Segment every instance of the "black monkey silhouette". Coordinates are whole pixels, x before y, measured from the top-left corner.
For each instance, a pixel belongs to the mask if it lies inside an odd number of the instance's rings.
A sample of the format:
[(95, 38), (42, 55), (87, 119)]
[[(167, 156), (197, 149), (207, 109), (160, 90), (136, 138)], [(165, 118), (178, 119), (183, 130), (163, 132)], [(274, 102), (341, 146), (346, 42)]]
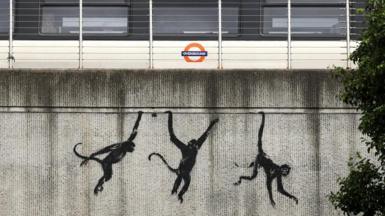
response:
[[(76, 147), (82, 143), (76, 144), (73, 149), (75, 155), (83, 159), (80, 166), (86, 165), (89, 160), (93, 160), (99, 163), (103, 170), (103, 176), (99, 180), (94, 190), (94, 194), (97, 195), (98, 193), (103, 191), (103, 184), (111, 179), (112, 175), (112, 164), (120, 162), (125, 156), (127, 152), (133, 152), (135, 145), (133, 141), (137, 135), (137, 131), (143, 112), (139, 111), (137, 119), (130, 136), (127, 140), (122, 142), (113, 144), (106, 147), (92, 154), (88, 157), (80, 154), (76, 151)], [(105, 153), (109, 153), (104, 159), (100, 159), (94, 156), (102, 154), (107, 154)]]
[[(272, 182), (276, 177), (277, 181), (277, 191), (282, 194), (292, 199), (298, 204), (298, 199), (294, 196), (289, 193), (284, 189), (282, 181), (282, 176), (286, 176), (289, 175), (291, 169), (289, 165), (285, 164), (280, 166), (274, 163), (265, 153), (262, 148), (262, 137), (265, 121), (265, 116), (264, 112), (259, 112), (262, 116), (262, 122), (259, 130), (258, 137), (258, 153), (254, 162), (253, 162), (248, 166), (249, 168), (253, 167), (253, 171), (252, 176), (240, 176), (239, 180), (233, 185), (237, 185), (241, 184), (242, 180), (253, 180), (257, 176), (259, 167), (263, 167), (266, 175), (266, 185), (268, 190), (270, 201), (273, 207), (276, 205), (273, 199), (272, 192)], [(237, 164), (234, 165), (238, 166)]]
[(173, 119), (171, 111), (167, 111), (168, 115), (168, 128), (170, 136), (170, 140), (178, 147), (182, 154), (182, 158), (177, 169), (171, 167), (164, 158), (161, 154), (154, 152), (148, 156), (149, 161), (153, 155), (157, 156), (165, 163), (169, 170), (177, 175), (177, 177), (174, 183), (173, 188), (171, 194), (176, 194), (182, 180), (184, 181), (184, 185), (178, 195), (178, 198), (181, 203), (183, 202), (183, 197), (184, 193), (188, 190), (190, 184), (191, 178), (190, 174), (195, 164), (198, 151), (207, 138), (211, 129), (219, 120), (219, 119), (212, 120), (209, 126), (203, 134), (198, 140), (193, 139), (189, 141), (187, 145), (182, 142), (175, 136), (173, 128)]

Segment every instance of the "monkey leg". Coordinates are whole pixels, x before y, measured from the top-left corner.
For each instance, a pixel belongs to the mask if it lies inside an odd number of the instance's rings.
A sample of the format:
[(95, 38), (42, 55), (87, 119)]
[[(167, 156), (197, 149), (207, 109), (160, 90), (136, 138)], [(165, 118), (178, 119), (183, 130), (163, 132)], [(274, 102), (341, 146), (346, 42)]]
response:
[(94, 194), (96, 195), (99, 193), (97, 192), (102, 192), (103, 190), (104, 179), (104, 175), (99, 179), (98, 183), (94, 189)]
[(189, 187), (191, 179), (190, 175), (185, 175), (184, 177), (183, 175), (184, 184), (181, 190), (178, 195), (178, 200), (179, 198), (180, 203), (183, 203), (183, 197), (184, 193), (186, 193)]
[(290, 198), (291, 199), (293, 199), (296, 203), (297, 205), (298, 203), (298, 199), (294, 196), (289, 193), (284, 189), (282, 181), (282, 177), (280, 174), (277, 178), (277, 191), (282, 194)]
[(96, 195), (99, 193), (97, 192), (102, 192), (104, 188), (103, 187), (104, 182), (106, 182), (110, 180), (112, 176), (112, 164), (103, 163), (102, 166), (104, 174), (99, 180), (97, 185), (96, 186), (94, 190), (94, 194)]
[(172, 194), (177, 193), (177, 191), (181, 183), (182, 179), (182, 178), (179, 174), (178, 176), (174, 183), (172, 191), (171, 195)]
[(108, 163), (107, 165), (107, 163), (103, 165), (104, 177), (105, 182), (109, 181), (112, 177), (112, 164)]
[(276, 204), (273, 198), (272, 191), (272, 182), (274, 178), (275, 177), (271, 177), (270, 174), (266, 173), (267, 177), (266, 178), (266, 185), (268, 192), (270, 201), (272, 206), (275, 207)]
[(240, 185), (242, 181), (242, 180), (246, 180), (250, 181), (254, 179), (254, 177), (255, 179), (258, 173), (258, 171), (259, 170), (255, 169), (254, 168), (252, 176), (240, 176), (239, 180), (233, 184), (236, 185)]

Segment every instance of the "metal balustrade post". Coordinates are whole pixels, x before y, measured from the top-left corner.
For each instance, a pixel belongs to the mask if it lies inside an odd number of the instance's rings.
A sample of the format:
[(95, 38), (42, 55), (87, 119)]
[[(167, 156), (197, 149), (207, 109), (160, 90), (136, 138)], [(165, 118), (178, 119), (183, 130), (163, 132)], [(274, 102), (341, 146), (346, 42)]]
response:
[(222, 54), (222, 0), (218, 0), (218, 69), (223, 69)]
[(288, 0), (288, 5), (287, 3), (288, 11), (287, 10), (288, 18), (287, 16), (288, 24), (287, 22), (288, 26), (287, 43), (287, 69), (292, 69), (292, 60), (291, 43), (291, 24), (291, 0)]
[(83, 69), (83, 0), (79, 0), (79, 69)]
[(346, 67), (349, 68), (351, 67), (351, 63), (349, 58), (350, 58), (350, 25), (350, 1), (348, 0), (346, 0), (346, 55)]
[(154, 68), (153, 60), (153, 1), (151, 0), (149, 0), (149, 68), (152, 69)]
[(8, 60), (8, 65), (9, 69), (12, 69), (13, 67), (14, 59), (15, 61), (13, 54), (13, 26), (14, 22), (13, 15), (13, 0), (9, 0), (9, 43)]

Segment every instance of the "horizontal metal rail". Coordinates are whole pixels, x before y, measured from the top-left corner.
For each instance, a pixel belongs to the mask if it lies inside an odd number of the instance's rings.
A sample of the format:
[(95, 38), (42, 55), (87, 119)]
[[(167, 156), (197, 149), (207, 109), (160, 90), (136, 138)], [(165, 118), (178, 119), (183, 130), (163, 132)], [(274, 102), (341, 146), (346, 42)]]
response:
[[(346, 0), (299, 3), (289, 0), (285, 3), (264, 4), (249, 0), (232, 2), (219, 0), (197, 1), (192, 2), (158, 1), (149, 0), (145, 1), (134, 0), (129, 4), (120, 2), (64, 1), (60, 2), (35, 4), (31, 1), (18, 1), (16, 13), (13, 0), (9, 0), (8, 4), (0, 3), (0, 68), (33, 68), (37, 67), (66, 68), (208, 68), (216, 69), (237, 68), (326, 68), (334, 65), (348, 67), (352, 67), (349, 57), (355, 47), (361, 31), (365, 29), (362, 15), (351, 12), (362, 2)], [(205, 49), (203, 51), (194, 46), (187, 57), (183, 53), (190, 43), (200, 43)], [(312, 13), (316, 8), (319, 14), (315, 17)]]

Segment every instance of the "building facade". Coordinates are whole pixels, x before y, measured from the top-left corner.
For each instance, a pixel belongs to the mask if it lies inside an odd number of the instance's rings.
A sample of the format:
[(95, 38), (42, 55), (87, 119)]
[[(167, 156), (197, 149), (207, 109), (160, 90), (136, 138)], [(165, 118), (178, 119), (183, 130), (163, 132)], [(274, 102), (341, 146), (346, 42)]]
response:
[(92, 0), (40, 0), (12, 1), (2, 0), (0, 4), (1, 11), (0, 20), (0, 67), (5, 68), (110, 68), (131, 69), (135, 68), (148, 69), (176, 68), (215, 69), (237, 69), (241, 68), (256, 69), (323, 69), (333, 66), (352, 67), (347, 57), (355, 49), (359, 35), (363, 27), (363, 17), (355, 10), (364, 6), (363, 0), (290, 0), (199, 0), (195, 1), (177, 0), (114, 0), (110, 1)]
[(337, 179), (348, 174), (347, 160), (362, 149), (358, 127), (360, 115), (357, 110), (342, 103), (337, 96), (342, 86), (327, 69), (334, 66), (355, 67), (347, 58), (357, 46), (360, 34), (364, 27), (363, 17), (356, 11), (365, 4), (358, 0), (120, 0), (0, 0), (0, 180), (0, 215), (41, 216), (67, 215), (118, 216), (175, 216), (195, 215), (200, 216), (332, 216), (343, 215), (328, 202), (327, 194), (338, 189)]

